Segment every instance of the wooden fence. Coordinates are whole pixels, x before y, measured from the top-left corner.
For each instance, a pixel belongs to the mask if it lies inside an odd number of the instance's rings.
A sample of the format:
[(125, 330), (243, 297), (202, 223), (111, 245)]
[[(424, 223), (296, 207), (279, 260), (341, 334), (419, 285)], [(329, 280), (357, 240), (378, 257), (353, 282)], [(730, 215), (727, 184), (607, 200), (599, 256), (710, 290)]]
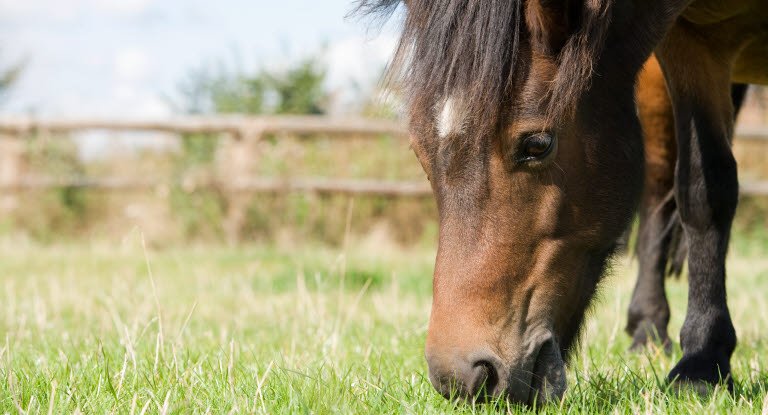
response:
[[(0, 117), (0, 135), (20, 138), (65, 136), (71, 133), (93, 130), (126, 131), (149, 131), (179, 134), (227, 134), (243, 142), (253, 142), (267, 135), (287, 135), (303, 137), (329, 136), (334, 138), (353, 137), (375, 137), (386, 135), (405, 137), (407, 133), (402, 124), (393, 121), (352, 118), (343, 119), (309, 116), (282, 116), (260, 117), (232, 116), (200, 117), (181, 117), (162, 120), (63, 119), (46, 119), (27, 117)], [(216, 187), (233, 193), (254, 192), (269, 192), (276, 193), (298, 191), (334, 194), (374, 195), (394, 197), (431, 197), (430, 187), (425, 181), (413, 182), (398, 182), (369, 179), (341, 179), (244, 177), (238, 174), (236, 162), (234, 168), (227, 180), (201, 182), (192, 184), (193, 188)], [(41, 189), (55, 187), (76, 187), (100, 190), (130, 190), (149, 189), (169, 184), (159, 180), (133, 180), (117, 178), (32, 178), (14, 174), (13, 160), (0, 154), (0, 189), (11, 190)], [(738, 140), (764, 142), (768, 147), (768, 127), (738, 126), (736, 133)], [(751, 195), (768, 195), (768, 182), (742, 183), (741, 193)]]
[[(93, 130), (126, 131), (145, 131), (184, 134), (229, 135), (244, 143), (233, 151), (247, 154), (249, 142), (256, 141), (267, 135), (287, 135), (299, 137), (312, 137), (325, 136), (342, 139), (346, 137), (379, 137), (383, 135), (405, 137), (406, 132), (401, 123), (392, 121), (356, 118), (336, 118), (309, 116), (276, 116), (266, 117), (219, 116), (215, 117), (181, 117), (162, 120), (137, 120), (133, 121), (101, 119), (60, 120), (23, 117), (0, 117), (0, 134), (18, 138), (66, 136), (71, 133)], [(427, 182), (397, 182), (372, 179), (291, 178), (245, 177), (237, 171), (237, 164), (244, 164), (235, 162), (228, 172), (230, 177), (193, 183), (185, 187), (204, 188), (215, 187), (232, 193), (259, 192), (280, 193), (298, 191), (332, 194), (374, 195), (392, 197), (424, 197), (432, 195)], [(161, 180), (140, 180), (117, 178), (33, 178), (7, 172), (0, 175), (0, 189), (17, 191), (58, 187), (75, 187), (99, 190), (132, 190), (149, 189), (169, 184)]]
[(28, 117), (0, 117), (0, 134), (27, 136), (43, 133), (69, 133), (87, 130), (136, 131), (149, 131), (188, 134), (192, 133), (211, 134), (223, 133), (246, 139), (257, 139), (266, 134), (287, 134), (300, 136), (307, 135), (327, 134), (335, 137), (352, 136), (405, 135), (406, 131), (400, 123), (392, 121), (360, 118), (341, 118), (310, 116), (273, 116), (265, 117), (231, 116), (222, 115), (213, 117), (201, 116), (178, 117), (161, 120), (84, 119), (43, 119)]

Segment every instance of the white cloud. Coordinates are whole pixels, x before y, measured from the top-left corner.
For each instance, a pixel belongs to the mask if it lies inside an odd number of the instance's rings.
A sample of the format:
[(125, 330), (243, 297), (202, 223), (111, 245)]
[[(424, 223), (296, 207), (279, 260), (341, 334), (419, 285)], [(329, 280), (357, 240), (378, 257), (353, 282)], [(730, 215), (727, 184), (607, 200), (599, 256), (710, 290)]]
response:
[(138, 14), (148, 9), (152, 3), (157, 0), (79, 0), (89, 4), (89, 6), (99, 8), (102, 10), (116, 14)]
[(359, 101), (361, 97), (376, 93), (375, 89), (379, 85), (384, 69), (394, 53), (397, 42), (396, 36), (380, 36), (374, 39), (370, 39), (363, 36), (353, 36), (330, 44), (324, 60), (328, 70), (326, 82), (327, 86), (334, 94), (334, 102), (329, 111), (339, 113), (354, 112), (358, 111)]
[(152, 61), (148, 54), (144, 51), (139, 49), (125, 49), (117, 52), (114, 57), (115, 74), (117, 79), (121, 81), (139, 81), (144, 79), (151, 74), (152, 66)]
[(158, 0), (0, 0), (0, 15), (5, 19), (44, 18), (60, 21), (69, 21), (86, 12), (104, 12), (115, 15), (124, 16), (135, 15), (145, 11)]
[(0, 0), (0, 14), (4, 19), (13, 20), (24, 19), (34, 17), (44, 17), (56, 20), (68, 20), (76, 15), (75, 9), (64, 2), (60, 2), (41, 0), (29, 0), (25, 1), (11, 0)]
[(120, 84), (113, 88), (108, 99), (109, 103), (103, 110), (106, 115), (128, 117), (162, 118), (171, 114), (171, 110), (168, 104), (156, 94), (142, 88), (138, 88), (130, 84)]
[(341, 86), (351, 81), (362, 85), (377, 80), (386, 64), (391, 58), (398, 40), (393, 36), (381, 36), (374, 39), (369, 39), (363, 36), (354, 36), (332, 43), (327, 53), (328, 79), (329, 84), (333, 86)]

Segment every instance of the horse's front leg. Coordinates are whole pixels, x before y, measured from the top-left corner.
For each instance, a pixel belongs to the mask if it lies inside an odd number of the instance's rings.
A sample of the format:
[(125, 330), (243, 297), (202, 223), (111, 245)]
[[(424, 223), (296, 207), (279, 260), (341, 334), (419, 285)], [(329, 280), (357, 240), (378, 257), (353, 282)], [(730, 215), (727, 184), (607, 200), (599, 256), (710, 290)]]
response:
[(733, 108), (730, 95), (730, 57), (727, 52), (705, 44), (700, 31), (693, 35), (690, 29), (677, 24), (660, 44), (655, 52), (664, 71), (675, 113), (678, 148), (678, 161), (676, 172), (675, 194), (681, 220), (689, 247), (689, 296), (687, 313), (680, 335), (683, 357), (669, 374), (670, 379), (699, 386), (704, 382), (712, 384), (725, 380), (731, 390), (730, 357), (736, 345), (736, 336), (726, 301), (725, 262), (731, 227), (738, 199), (738, 186), (736, 165), (729, 144), (733, 133)]

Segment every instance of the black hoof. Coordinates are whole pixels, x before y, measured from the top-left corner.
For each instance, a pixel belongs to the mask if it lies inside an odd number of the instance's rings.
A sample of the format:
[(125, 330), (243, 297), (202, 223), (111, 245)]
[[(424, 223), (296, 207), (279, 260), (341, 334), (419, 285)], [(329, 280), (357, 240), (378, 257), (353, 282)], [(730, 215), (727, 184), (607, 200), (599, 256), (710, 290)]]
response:
[(633, 352), (642, 353), (648, 349), (653, 350), (663, 349), (664, 353), (668, 355), (672, 353), (673, 345), (667, 334), (666, 326), (660, 327), (647, 320), (633, 324), (632, 332), (628, 326), (627, 330), (634, 340), (629, 350)]
[(731, 393), (733, 393), (733, 380), (730, 373), (730, 364), (728, 359), (718, 359), (713, 357), (695, 356), (684, 356), (672, 370), (668, 376), (668, 380), (679, 389), (688, 389), (693, 390), (700, 394), (709, 394), (716, 385), (722, 385)]

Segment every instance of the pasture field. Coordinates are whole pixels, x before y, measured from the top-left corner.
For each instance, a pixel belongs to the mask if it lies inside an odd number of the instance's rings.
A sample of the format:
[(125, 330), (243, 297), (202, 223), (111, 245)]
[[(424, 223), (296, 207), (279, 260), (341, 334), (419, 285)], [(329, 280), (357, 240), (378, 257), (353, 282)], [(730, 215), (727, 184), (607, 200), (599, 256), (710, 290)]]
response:
[[(24, 240), (0, 239), (0, 413), (378, 413), (515, 413), (523, 409), (504, 405), (455, 406), (437, 395), (428, 382), (423, 351), (431, 300), (431, 271), (435, 253), (429, 248), (404, 249), (370, 240), (350, 243), (349, 248), (199, 245), (145, 250), (140, 234), (133, 232), (121, 243), (58, 242), (46, 245)], [(562, 403), (545, 407), (544, 413), (768, 413), (768, 257), (765, 249), (744, 249), (750, 241), (736, 241), (729, 257), (729, 302), (740, 341), (733, 359), (735, 395), (719, 390), (707, 397), (668, 391), (662, 379), (681, 354), (677, 344), (672, 357), (652, 349), (642, 354), (629, 354), (630, 338), (622, 332), (637, 263), (628, 256), (618, 257), (586, 325), (584, 339), (569, 369), (569, 389)], [(673, 310), (671, 334), (676, 341), (686, 305), (686, 278), (667, 283)]]

